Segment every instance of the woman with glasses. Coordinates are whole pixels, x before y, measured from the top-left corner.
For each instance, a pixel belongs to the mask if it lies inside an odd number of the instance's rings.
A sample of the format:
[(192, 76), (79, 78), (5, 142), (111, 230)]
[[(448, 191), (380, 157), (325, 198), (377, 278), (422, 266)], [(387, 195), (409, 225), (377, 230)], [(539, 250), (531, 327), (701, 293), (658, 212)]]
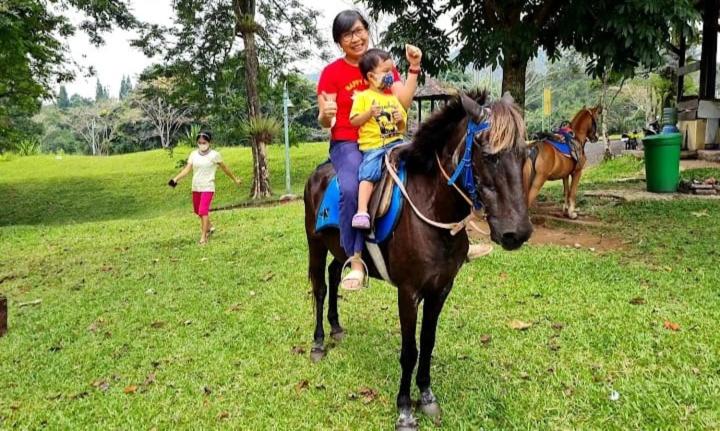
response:
[[(351, 125), (349, 119), (354, 93), (368, 89), (368, 84), (363, 78), (359, 68), (359, 60), (368, 49), (369, 39), (368, 22), (358, 11), (347, 10), (338, 14), (334, 19), (332, 31), (334, 41), (342, 51), (342, 57), (329, 64), (323, 69), (317, 87), (319, 111), (318, 121), (322, 127), (331, 128), (330, 159), (337, 174), (341, 192), (340, 213), (340, 235), (341, 243), (346, 253), (351, 258), (351, 271), (343, 278), (341, 286), (346, 289), (355, 290), (365, 282), (365, 275), (361, 254), (364, 247), (364, 237), (363, 232), (352, 227), (352, 218), (357, 209), (358, 195), (358, 169), (362, 159), (362, 154), (358, 148), (358, 128)], [(387, 91), (397, 97), (407, 111), (415, 93), (422, 55), (420, 49), (411, 45), (406, 45), (406, 57), (410, 66), (404, 84), (401, 80), (397, 69), (393, 69), (393, 83)]]
[(214, 233), (214, 228), (209, 219), (209, 211), (215, 190), (215, 176), (218, 165), (228, 177), (239, 187), (241, 181), (229, 169), (225, 164), (219, 152), (211, 148), (212, 134), (204, 130), (196, 137), (197, 149), (190, 154), (186, 165), (179, 174), (169, 181), (168, 185), (174, 188), (180, 180), (192, 171), (193, 175), (192, 182), (192, 196), (194, 212), (201, 218), (201, 235), (199, 245), (207, 244), (209, 234)]

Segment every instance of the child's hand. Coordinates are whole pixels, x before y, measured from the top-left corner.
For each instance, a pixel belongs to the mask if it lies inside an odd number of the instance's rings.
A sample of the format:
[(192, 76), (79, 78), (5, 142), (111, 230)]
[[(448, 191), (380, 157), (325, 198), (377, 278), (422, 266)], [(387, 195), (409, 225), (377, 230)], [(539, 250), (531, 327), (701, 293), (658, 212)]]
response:
[(239, 187), (240, 186), (242, 182), (241, 179), (237, 178), (235, 178), (234, 181), (235, 185)]
[(421, 63), (422, 56), (422, 52), (419, 48), (415, 46), (410, 44), (406, 44), (405, 49), (406, 47), (406, 58), (408, 62), (411, 67), (419, 67)]
[(375, 101), (374, 99), (372, 102), (372, 103), (370, 111), (371, 111), (373, 117), (378, 117), (382, 112), (381, 108), (379, 107)]
[(400, 123), (403, 121), (403, 117), (401, 113), (398, 109), (394, 109), (392, 115), (393, 119), (395, 123)]

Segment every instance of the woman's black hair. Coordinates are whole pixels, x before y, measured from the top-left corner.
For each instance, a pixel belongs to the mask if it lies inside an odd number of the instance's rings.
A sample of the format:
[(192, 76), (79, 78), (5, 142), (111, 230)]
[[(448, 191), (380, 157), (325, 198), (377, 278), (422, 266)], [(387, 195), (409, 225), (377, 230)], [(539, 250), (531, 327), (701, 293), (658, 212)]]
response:
[(209, 131), (202, 131), (197, 135), (196, 139), (196, 143), (201, 137), (204, 138), (206, 141), (211, 142), (212, 140), (212, 133)]
[(372, 71), (379, 64), (391, 58), (390, 54), (382, 49), (373, 48), (368, 50), (361, 58), (359, 62), (359, 68), (364, 79), (368, 79), (367, 78), (368, 73)]
[(349, 32), (357, 21), (360, 21), (366, 30), (369, 30), (369, 25), (366, 19), (356, 10), (346, 10), (339, 13), (334, 19), (332, 29), (332, 33), (334, 42), (339, 44), (343, 34)]

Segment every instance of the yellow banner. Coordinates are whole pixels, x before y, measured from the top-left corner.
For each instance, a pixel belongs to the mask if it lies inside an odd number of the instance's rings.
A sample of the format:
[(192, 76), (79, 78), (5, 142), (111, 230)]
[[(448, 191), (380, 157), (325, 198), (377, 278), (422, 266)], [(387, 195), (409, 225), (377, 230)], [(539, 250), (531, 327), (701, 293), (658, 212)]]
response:
[(546, 88), (544, 89), (543, 98), (543, 112), (544, 116), (548, 117), (551, 115), (552, 111), (552, 93), (550, 88)]

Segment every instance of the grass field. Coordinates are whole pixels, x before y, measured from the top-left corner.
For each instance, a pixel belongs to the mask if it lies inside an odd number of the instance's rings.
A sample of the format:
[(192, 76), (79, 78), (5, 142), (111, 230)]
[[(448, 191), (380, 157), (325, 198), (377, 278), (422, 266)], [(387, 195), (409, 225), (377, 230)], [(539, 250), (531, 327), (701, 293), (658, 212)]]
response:
[[(343, 294), (339, 314), (348, 336), (332, 348), (324, 361), (313, 365), (308, 358), (313, 326), (304, 237), (302, 203), (212, 213), (218, 231), (206, 248), (197, 247), (198, 225), (189, 204), (189, 180), (173, 191), (165, 185), (184, 153), (173, 159), (158, 151), (106, 158), (36, 156), (0, 162), (0, 291), (9, 297), (11, 331), (0, 340), (0, 429), (212, 429), (345, 430), (393, 429), (399, 368), (399, 328), (393, 287), (377, 281), (368, 291)], [(603, 233), (623, 239), (625, 249), (606, 253), (551, 246), (527, 246), (514, 253), (499, 251), (464, 266), (441, 317), (432, 371), (433, 388), (444, 410), (442, 430), (510, 429), (720, 429), (720, 322), (719, 203), (706, 201), (645, 202), (619, 205), (583, 198), (580, 207), (608, 223)], [(246, 149), (221, 149), (229, 166), (246, 180), (239, 190), (219, 173), (217, 205), (241, 202), (249, 190), (250, 152)], [(326, 158), (327, 144), (310, 144), (292, 149), (294, 192), (299, 193), (310, 170)], [(635, 174), (642, 166), (629, 159), (619, 159), (589, 171), (585, 185), (591, 187)], [(269, 150), (274, 189), (280, 195), (284, 182), (281, 147)], [(509, 322), (515, 319), (533, 324), (525, 331), (510, 329)], [(435, 429), (431, 421), (421, 419), (422, 429)]]

